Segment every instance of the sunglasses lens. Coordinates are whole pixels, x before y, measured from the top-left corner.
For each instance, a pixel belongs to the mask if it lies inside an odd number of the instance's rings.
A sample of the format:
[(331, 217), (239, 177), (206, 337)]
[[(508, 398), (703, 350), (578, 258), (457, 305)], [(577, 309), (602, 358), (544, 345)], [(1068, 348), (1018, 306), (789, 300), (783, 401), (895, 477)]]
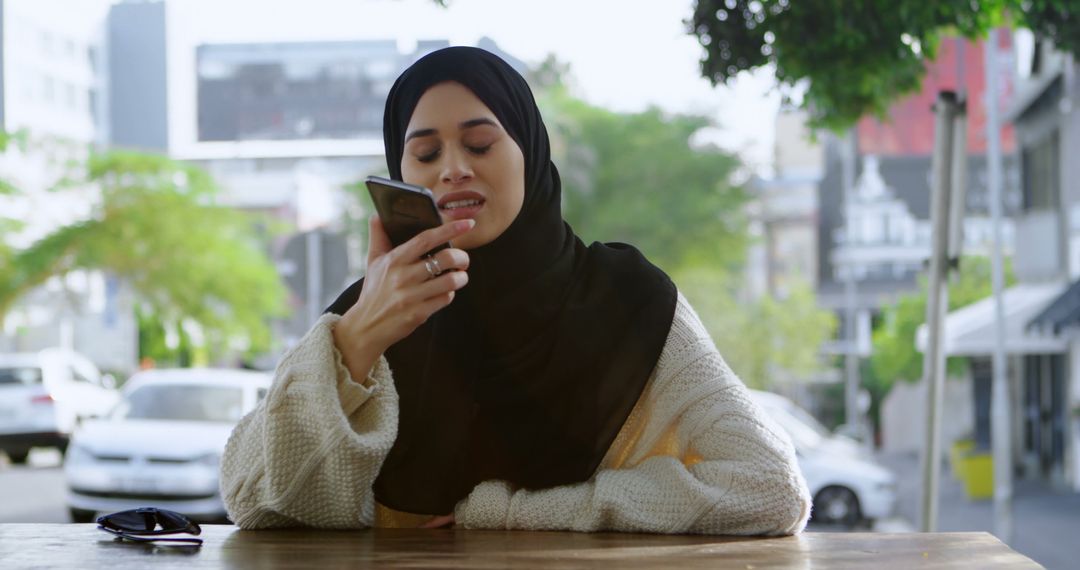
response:
[(156, 522), (152, 513), (140, 512), (143, 510), (131, 510), (110, 514), (100, 518), (98, 523), (120, 529), (141, 532), (153, 530), (156, 526)]
[(183, 530), (188, 529), (189, 525), (197, 527), (183, 515), (171, 511), (159, 510), (157, 513), (158, 519), (163, 529), (168, 530)]

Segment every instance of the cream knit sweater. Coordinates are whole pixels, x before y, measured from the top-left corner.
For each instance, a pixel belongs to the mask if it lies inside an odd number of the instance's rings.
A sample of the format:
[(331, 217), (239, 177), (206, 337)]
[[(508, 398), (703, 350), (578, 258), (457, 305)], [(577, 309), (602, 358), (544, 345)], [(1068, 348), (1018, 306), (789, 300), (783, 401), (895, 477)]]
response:
[[(543, 490), (515, 490), (504, 481), (481, 482), (454, 510), (458, 526), (473, 529), (513, 529), (728, 534), (792, 534), (803, 530), (810, 512), (810, 497), (789, 439), (750, 399), (747, 389), (724, 362), (692, 308), (680, 294), (672, 328), (656, 368), (642, 396), (592, 480)], [(397, 396), (386, 360), (381, 358), (364, 382), (353, 382), (330, 335), (338, 316), (326, 314), (280, 362), (267, 398), (238, 424), (229, 440), (222, 463), (221, 492), (231, 520), (244, 529), (298, 526), (329, 528), (367, 528), (376, 523), (376, 505), (371, 487), (397, 434)]]

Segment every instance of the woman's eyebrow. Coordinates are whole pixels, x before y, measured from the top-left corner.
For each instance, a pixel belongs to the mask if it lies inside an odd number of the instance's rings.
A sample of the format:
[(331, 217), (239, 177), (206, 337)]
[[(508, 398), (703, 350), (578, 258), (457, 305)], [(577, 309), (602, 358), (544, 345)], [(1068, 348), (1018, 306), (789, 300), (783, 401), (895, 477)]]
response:
[(462, 130), (478, 126), (485, 125), (496, 127), (498, 127), (496, 122), (488, 118), (478, 118), (465, 121), (459, 124), (459, 129)]
[[(463, 122), (459, 124), (459, 129), (462, 130), (484, 125), (498, 128), (498, 124), (494, 121), (488, 118), (475, 118)], [(404, 141), (406, 143), (414, 138), (434, 135), (438, 133), (438, 129), (429, 128), (427, 129), (417, 129), (407, 134)]]
[(405, 138), (405, 144), (414, 138), (434, 135), (439, 132), (435, 129), (428, 129), (421, 129), (415, 130), (407, 134)]

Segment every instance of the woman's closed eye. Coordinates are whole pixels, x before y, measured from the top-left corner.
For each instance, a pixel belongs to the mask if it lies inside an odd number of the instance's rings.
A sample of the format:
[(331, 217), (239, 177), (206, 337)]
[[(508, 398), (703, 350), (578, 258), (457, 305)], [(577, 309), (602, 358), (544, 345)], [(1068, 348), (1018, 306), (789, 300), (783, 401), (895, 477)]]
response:
[(481, 155), (485, 154), (490, 150), (494, 143), (488, 143), (488, 144), (480, 146), (465, 145), (465, 148), (470, 152), (477, 155)]
[(440, 153), (440, 149), (437, 148), (427, 153), (419, 153), (415, 156), (417, 160), (422, 163), (428, 163), (432, 162), (437, 159)]
[[(415, 156), (417, 160), (422, 163), (430, 163), (436, 160), (441, 153), (441, 148), (436, 148), (430, 151), (417, 153)], [(481, 146), (473, 145), (464, 145), (464, 148), (469, 152), (475, 155), (480, 156), (484, 155), (490, 150), (494, 143), (489, 143)]]

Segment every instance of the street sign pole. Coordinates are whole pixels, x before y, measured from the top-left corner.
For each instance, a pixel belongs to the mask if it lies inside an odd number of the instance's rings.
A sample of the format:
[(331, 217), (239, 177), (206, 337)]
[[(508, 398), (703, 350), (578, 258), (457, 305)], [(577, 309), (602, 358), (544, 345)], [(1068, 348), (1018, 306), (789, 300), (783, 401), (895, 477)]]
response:
[(927, 298), (927, 314), (928, 342), (924, 357), (923, 376), (927, 389), (927, 428), (922, 460), (923, 473), (921, 525), (921, 532), (932, 532), (936, 531), (941, 449), (941, 423), (945, 368), (945, 357), (942, 345), (942, 332), (945, 310), (948, 304), (947, 277), (950, 234), (949, 227), (950, 218), (949, 214), (953, 140), (958, 104), (954, 92), (940, 92), (934, 108), (936, 117), (931, 196), (932, 249), (930, 259)]
[(994, 523), (995, 535), (1006, 544), (1011, 542), (1013, 530), (1012, 519), (1012, 497), (1011, 416), (1005, 348), (1005, 320), (1002, 294), (1004, 286), (1002, 248), (1002, 180), (1001, 131), (998, 104), (1000, 90), (997, 51), (998, 29), (991, 29), (985, 45), (986, 79), (987, 150), (989, 201), (992, 224), (992, 287), (994, 303), (994, 347), (992, 361), (992, 389), (991, 402), (994, 499)]

